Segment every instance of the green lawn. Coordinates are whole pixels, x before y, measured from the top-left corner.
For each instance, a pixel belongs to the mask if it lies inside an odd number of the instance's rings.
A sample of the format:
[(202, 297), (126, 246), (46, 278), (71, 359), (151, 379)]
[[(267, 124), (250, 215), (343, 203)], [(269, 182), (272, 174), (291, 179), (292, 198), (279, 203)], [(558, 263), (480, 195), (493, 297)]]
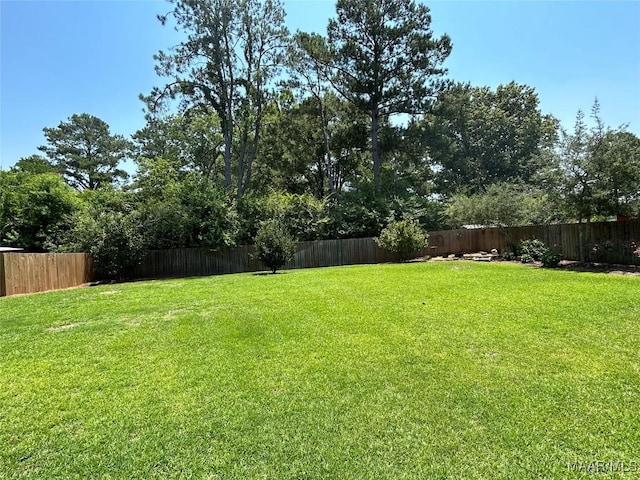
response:
[(543, 270), (509, 264), (444, 262), (299, 270), (275, 275), (247, 274), (113, 285), (0, 299), (0, 478), (233, 478), (298, 479), (505, 478), (593, 478), (592, 474), (568, 471), (568, 461), (601, 469), (596, 478), (633, 478), (640, 474), (640, 278)]

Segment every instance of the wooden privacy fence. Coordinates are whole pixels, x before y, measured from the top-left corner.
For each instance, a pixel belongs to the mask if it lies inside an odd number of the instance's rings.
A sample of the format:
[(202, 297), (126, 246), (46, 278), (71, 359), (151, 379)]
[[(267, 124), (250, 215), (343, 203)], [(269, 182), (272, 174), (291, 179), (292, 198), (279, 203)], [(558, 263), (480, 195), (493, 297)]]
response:
[(5, 296), (68, 288), (84, 284), (93, 280), (93, 265), (90, 255), (83, 253), (13, 253), (0, 253), (0, 296)]
[[(429, 242), (431, 254), (443, 255), (489, 251), (494, 248), (501, 252), (508, 251), (516, 244), (524, 240), (535, 238), (541, 240), (548, 246), (562, 255), (565, 260), (581, 260), (580, 250), (581, 244), (586, 259), (605, 263), (638, 264), (638, 258), (633, 256), (627, 247), (629, 240), (640, 240), (640, 221), (625, 221), (623, 222), (597, 222), (578, 224), (564, 224), (514, 227), (469, 229), (430, 232)], [(598, 253), (594, 255), (594, 246)]]
[[(267, 269), (260, 262), (252, 257), (254, 247), (245, 245), (231, 248), (226, 248), (216, 251), (194, 248), (150, 251), (133, 275), (138, 278), (154, 278), (192, 276), (262, 271)], [(379, 248), (371, 238), (330, 240), (299, 242), (293, 260), (285, 265), (284, 269), (292, 269), (389, 262), (398, 260), (398, 256)]]
[[(609, 222), (497, 228), (469, 229), (430, 232), (429, 247), (415, 255), (443, 255), (469, 253), (497, 249), (502, 253), (523, 240), (537, 238), (562, 255), (564, 259), (579, 260), (581, 244), (588, 259), (607, 263), (640, 264), (640, 259), (632, 255), (627, 244), (632, 240), (640, 241), (640, 221), (624, 222)], [(60, 289), (84, 284), (94, 279), (92, 259), (88, 254), (53, 254), (15, 253), (0, 253), (0, 296)], [(142, 263), (132, 274), (137, 278), (158, 278), (196, 276), (260, 271), (266, 269), (260, 262), (252, 257), (255, 247), (247, 245), (215, 251), (195, 248), (149, 251)], [(389, 262), (399, 260), (397, 255), (380, 249), (371, 238), (328, 240), (308, 242), (299, 242), (295, 256), (284, 268), (289, 269)], [(598, 256), (593, 254), (596, 245)]]
[[(429, 247), (415, 255), (446, 255), (489, 251), (494, 248), (501, 252), (510, 251), (513, 245), (527, 239), (537, 238), (569, 260), (580, 260), (581, 234), (583, 248), (587, 254), (594, 245), (602, 245), (609, 240), (613, 240), (613, 247), (603, 251), (599, 258), (588, 257), (588, 259), (611, 263), (636, 264), (640, 263), (639, 259), (631, 254), (625, 245), (630, 239), (640, 240), (640, 221), (629, 222), (607, 222), (584, 224), (565, 224), (499, 228), (465, 229), (429, 232)], [(216, 251), (194, 248), (150, 251), (134, 273), (136, 278), (154, 278), (194, 276), (261, 271), (266, 269), (260, 262), (252, 257), (254, 247), (245, 245)], [(380, 249), (371, 238), (328, 240), (308, 242), (299, 242), (295, 257), (283, 268), (290, 269), (377, 263), (398, 261), (398, 255)]]

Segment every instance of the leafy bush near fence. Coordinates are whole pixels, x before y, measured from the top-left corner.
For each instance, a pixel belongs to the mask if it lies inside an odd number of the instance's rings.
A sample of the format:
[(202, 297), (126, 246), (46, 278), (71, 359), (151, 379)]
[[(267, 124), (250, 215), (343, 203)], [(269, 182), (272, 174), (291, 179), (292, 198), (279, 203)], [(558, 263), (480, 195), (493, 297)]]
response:
[(535, 261), (541, 261), (543, 266), (549, 268), (557, 267), (562, 259), (562, 255), (559, 253), (552, 250), (540, 240), (536, 239), (531, 239), (522, 241), (517, 248), (522, 263), (531, 263)]
[(502, 256), (503, 259), (507, 261), (511, 261), (516, 260), (516, 254), (512, 251), (504, 251), (501, 256)]
[(145, 243), (135, 214), (126, 215), (116, 212), (109, 212), (96, 218), (84, 215), (78, 217), (78, 222), (73, 232), (76, 250), (90, 253), (93, 258), (96, 274), (99, 279), (122, 280), (129, 277), (131, 273), (141, 262), (145, 252)]
[(534, 262), (534, 258), (530, 255), (528, 254), (524, 254), (520, 257), (521, 263), (532, 263)]
[(636, 239), (632, 239), (625, 242), (625, 249), (634, 256), (640, 258), (640, 241), (634, 240)]
[(87, 199), (82, 209), (78, 210), (73, 217), (74, 227), (66, 235), (62, 247), (57, 250), (61, 252), (85, 252), (90, 254), (93, 258), (96, 275), (99, 280), (123, 280), (130, 277), (135, 268), (141, 263), (147, 248), (142, 225), (139, 213), (135, 210), (131, 195), (124, 192), (104, 190), (84, 193)]
[(549, 249), (543, 253), (541, 257), (541, 261), (544, 267), (553, 268), (557, 267), (562, 259), (562, 255)]
[(255, 241), (255, 246), (256, 250), (255, 257), (258, 259), (274, 273), (292, 259), (296, 250), (296, 243), (280, 219), (273, 219), (263, 223), (256, 236)]
[(389, 224), (381, 233), (379, 237), (375, 239), (376, 244), (383, 249), (394, 252), (399, 254), (402, 261), (407, 260), (411, 253), (424, 249), (428, 244), (428, 235), (423, 232), (418, 222), (410, 220), (401, 220)]
[(517, 249), (519, 255), (522, 256), (526, 255), (530, 256), (533, 260), (537, 261), (541, 260), (543, 254), (549, 250), (547, 246), (541, 240), (535, 239), (531, 239), (529, 240), (525, 240), (520, 243)]

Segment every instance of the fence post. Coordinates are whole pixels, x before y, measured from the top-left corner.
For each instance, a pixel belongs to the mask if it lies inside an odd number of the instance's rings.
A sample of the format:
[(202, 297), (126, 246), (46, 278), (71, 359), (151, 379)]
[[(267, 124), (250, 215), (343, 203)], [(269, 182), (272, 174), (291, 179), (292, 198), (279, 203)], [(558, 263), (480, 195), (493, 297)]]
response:
[(2, 297), (6, 295), (6, 281), (5, 277), (4, 258), (4, 254), (0, 252), (0, 297)]
[(581, 218), (578, 224), (578, 233), (579, 255), (579, 262), (584, 263), (586, 259), (585, 253), (584, 238), (584, 225), (582, 221), (582, 219)]

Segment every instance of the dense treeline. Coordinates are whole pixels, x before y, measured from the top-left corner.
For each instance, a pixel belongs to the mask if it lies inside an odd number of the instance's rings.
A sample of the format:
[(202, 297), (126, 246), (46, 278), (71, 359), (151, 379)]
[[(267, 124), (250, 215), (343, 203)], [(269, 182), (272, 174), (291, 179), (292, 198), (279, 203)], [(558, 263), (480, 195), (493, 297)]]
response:
[(159, 20), (184, 32), (186, 40), (170, 51), (156, 54), (157, 72), (166, 83), (141, 96), (146, 109), (146, 125), (128, 138), (112, 134), (106, 122), (86, 113), (73, 115), (55, 127), (45, 128), (42, 154), (20, 159), (10, 171), (0, 172), (0, 243), (36, 251), (88, 251), (105, 258), (105, 274), (116, 275), (125, 265), (134, 264), (145, 249), (225, 245), (252, 242), (261, 224), (278, 217), (298, 240), (375, 236), (392, 220), (416, 220), (425, 229), (440, 229), (467, 224), (518, 224), (589, 220), (617, 215), (637, 216), (640, 211), (640, 138), (622, 128), (613, 129), (602, 124), (596, 100), (591, 113), (595, 127), (588, 128), (580, 111), (573, 132), (564, 131), (552, 116), (541, 112), (535, 89), (512, 82), (492, 88), (459, 83), (447, 78), (443, 64), (453, 47), (449, 36), (434, 37), (428, 8), (411, 0), (339, 0), (325, 36), (287, 31), (284, 22), (285, 13), (279, 0), (170, 0), (173, 10)]

